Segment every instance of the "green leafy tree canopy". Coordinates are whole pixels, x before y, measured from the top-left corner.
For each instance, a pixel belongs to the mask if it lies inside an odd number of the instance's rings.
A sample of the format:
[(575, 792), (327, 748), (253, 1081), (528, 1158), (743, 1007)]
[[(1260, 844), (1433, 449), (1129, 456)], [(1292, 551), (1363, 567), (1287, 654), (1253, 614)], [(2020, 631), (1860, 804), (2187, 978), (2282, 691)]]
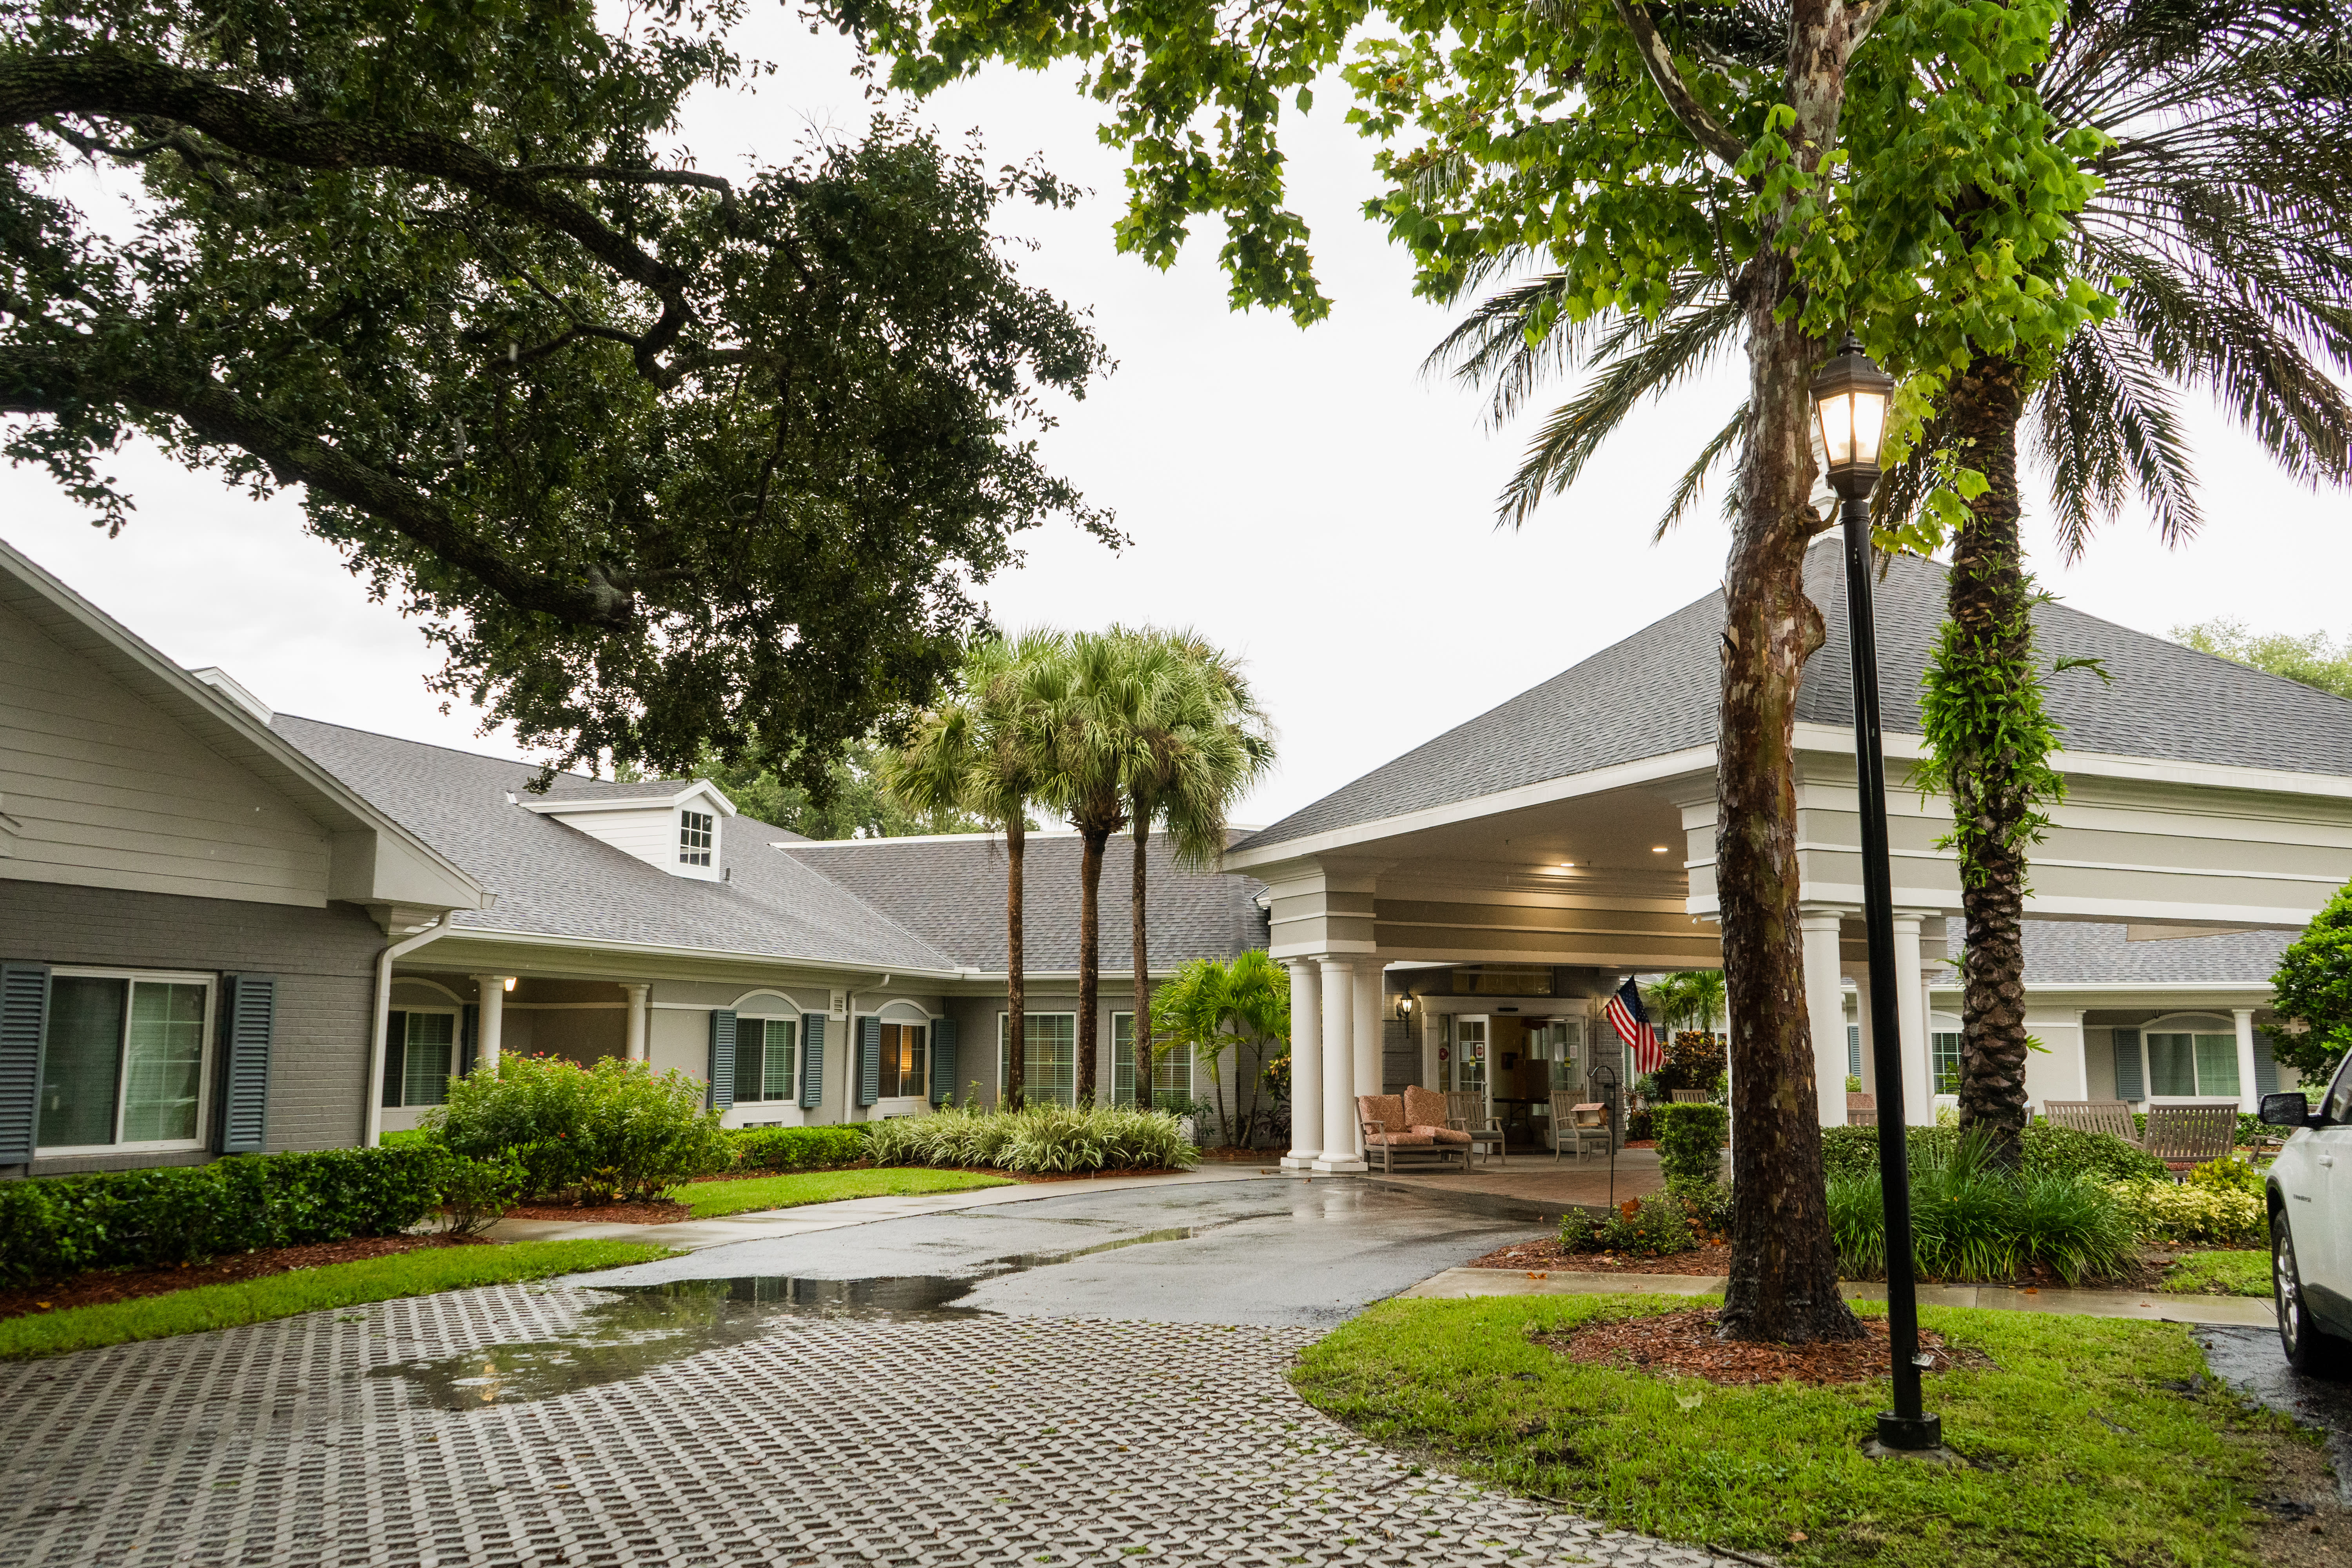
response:
[[(700, 169), (674, 134), (689, 89), (741, 90), (762, 69), (728, 47), (742, 0), (648, 0), (609, 22), (572, 0), (11, 0), (0, 5), (0, 397), (10, 458), (40, 466), (115, 531), (131, 507), (103, 465), (134, 434), (257, 494), (299, 488), (310, 527), (444, 648), (439, 689), (472, 700), (563, 766), (607, 752), (671, 773), (764, 736), (815, 791), (843, 747), (933, 693), (984, 619), (971, 587), (1014, 561), (1013, 536), (1057, 513), (1114, 541), (1110, 522), (1042, 464), (1026, 434), (1050, 423), (1048, 395), (1080, 395), (1108, 360), (1079, 314), (1015, 279), (996, 228), (1006, 198), (1060, 204), (1066, 191), (1034, 168), (994, 174), (902, 121), (725, 175)], [(135, 174), (128, 222), (93, 217), (56, 195), (54, 177), (79, 160)]]
[(2171, 629), (2170, 639), (2206, 653), (2242, 663), (2342, 698), (2352, 699), (2352, 642), (2338, 643), (2321, 631), (2304, 636), (2283, 633), (2253, 634), (2237, 618), (2222, 617)]
[(2284, 953), (2273, 978), (2273, 1007), (2284, 1024), (2272, 1032), (2275, 1058), (2298, 1069), (2306, 1085), (2324, 1083), (2352, 1047), (2352, 886), (2339, 891)]

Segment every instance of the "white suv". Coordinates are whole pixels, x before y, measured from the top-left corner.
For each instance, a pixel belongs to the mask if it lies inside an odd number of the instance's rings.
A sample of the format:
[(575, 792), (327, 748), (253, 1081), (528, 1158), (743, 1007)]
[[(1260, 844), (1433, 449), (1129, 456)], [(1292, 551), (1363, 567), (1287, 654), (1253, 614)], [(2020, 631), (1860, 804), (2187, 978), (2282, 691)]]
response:
[(2266, 1095), (2261, 1101), (2260, 1120), (2266, 1124), (2294, 1129), (2268, 1174), (2267, 1191), (2279, 1331), (2287, 1360), (2300, 1373), (2340, 1370), (2352, 1362), (2352, 1057), (2346, 1058), (2315, 1111), (2301, 1091)]

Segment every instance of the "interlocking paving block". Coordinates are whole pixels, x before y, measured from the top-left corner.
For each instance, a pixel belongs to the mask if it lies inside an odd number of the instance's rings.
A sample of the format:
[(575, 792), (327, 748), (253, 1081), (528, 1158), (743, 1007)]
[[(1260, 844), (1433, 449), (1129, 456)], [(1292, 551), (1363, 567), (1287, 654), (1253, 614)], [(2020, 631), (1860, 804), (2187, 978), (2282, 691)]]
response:
[(1609, 1568), (1703, 1568), (1711, 1555), (1603, 1529), (1567, 1511), (1406, 1466), (1307, 1406), (1283, 1373), (1318, 1331), (942, 1314), (870, 1319), (743, 1314), (689, 1299), (656, 1304), (566, 1287), (502, 1285), (0, 1367), (0, 1406), (13, 1414), (16, 1438), (0, 1468), (0, 1565), (269, 1568), (583, 1568), (759, 1563), (797, 1568), (991, 1568), (1137, 1562), (1271, 1568), (1349, 1564), (1592, 1563)]

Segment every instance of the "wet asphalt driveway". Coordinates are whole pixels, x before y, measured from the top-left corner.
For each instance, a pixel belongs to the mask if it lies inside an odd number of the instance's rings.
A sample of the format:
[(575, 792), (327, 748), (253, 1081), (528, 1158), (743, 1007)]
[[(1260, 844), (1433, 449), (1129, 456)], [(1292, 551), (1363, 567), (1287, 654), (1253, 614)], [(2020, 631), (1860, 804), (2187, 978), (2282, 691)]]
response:
[(1076, 1184), (1068, 1195), (716, 1247), (658, 1263), (573, 1279), (574, 1285), (637, 1287), (689, 1280), (736, 1280), (743, 1295), (821, 1311), (950, 1310), (1023, 1316), (1327, 1328), (1440, 1270), (1548, 1228), (1528, 1216), (1532, 1205), (1381, 1186), (1362, 1182), (1273, 1178), (1090, 1194)]

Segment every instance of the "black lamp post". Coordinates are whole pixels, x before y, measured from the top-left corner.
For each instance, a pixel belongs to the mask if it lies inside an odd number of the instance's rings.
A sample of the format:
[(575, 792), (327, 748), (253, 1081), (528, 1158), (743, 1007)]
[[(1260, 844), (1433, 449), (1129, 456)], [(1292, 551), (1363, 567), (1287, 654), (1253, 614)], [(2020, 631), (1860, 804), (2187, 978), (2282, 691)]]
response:
[(1897, 999), (1894, 989), (1894, 933), (1881, 718), (1871, 584), (1870, 496), (1880, 477), (1879, 458), (1894, 383), (1849, 334), (1837, 353), (1814, 377), (1811, 389), (1830, 485), (1842, 501), (1864, 876), (1874, 1060), (1878, 1102), (1879, 1161), (1884, 1205), (1894, 1410), (1878, 1415), (1878, 1440), (1887, 1449), (1916, 1451), (1940, 1447), (1940, 1417), (1923, 1411)]

